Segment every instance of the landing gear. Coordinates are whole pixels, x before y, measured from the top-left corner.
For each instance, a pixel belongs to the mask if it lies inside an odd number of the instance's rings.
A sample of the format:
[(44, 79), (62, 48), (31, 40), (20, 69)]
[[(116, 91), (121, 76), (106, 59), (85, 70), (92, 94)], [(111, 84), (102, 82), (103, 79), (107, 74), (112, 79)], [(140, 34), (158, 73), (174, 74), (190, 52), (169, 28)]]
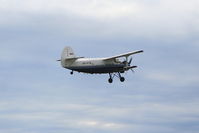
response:
[(112, 83), (113, 81), (113, 77), (111, 73), (109, 73), (110, 78), (108, 80), (109, 83)]
[(119, 72), (117, 73), (109, 73), (110, 78), (108, 80), (109, 83), (112, 83), (113, 82), (113, 78), (116, 77), (118, 77), (122, 83), (123, 82), (125, 81), (125, 78), (121, 76), (121, 73)]
[(125, 80), (124, 76), (123, 78), (122, 76), (120, 79), (121, 82), (124, 82)]
[(122, 82), (126, 81), (125, 80), (125, 78), (120, 75), (122, 74), (118, 73), (121, 83)]
[(73, 75), (73, 71), (71, 71), (70, 74)]
[(109, 78), (108, 82), (111, 83), (113, 82), (113, 79), (111, 78)]

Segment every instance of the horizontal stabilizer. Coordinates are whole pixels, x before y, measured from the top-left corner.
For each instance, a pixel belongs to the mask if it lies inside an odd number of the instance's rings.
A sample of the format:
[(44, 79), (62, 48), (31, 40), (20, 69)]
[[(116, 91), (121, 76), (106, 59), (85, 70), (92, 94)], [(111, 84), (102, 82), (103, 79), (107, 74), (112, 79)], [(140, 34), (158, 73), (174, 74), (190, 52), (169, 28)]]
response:
[(75, 60), (81, 58), (85, 58), (83, 57), (75, 57), (73, 58), (67, 58), (64, 60)]
[[(75, 60), (81, 58), (85, 58), (83, 57), (75, 57), (73, 58), (67, 58), (64, 60)], [(61, 59), (60, 59), (56, 61), (61, 61)]]

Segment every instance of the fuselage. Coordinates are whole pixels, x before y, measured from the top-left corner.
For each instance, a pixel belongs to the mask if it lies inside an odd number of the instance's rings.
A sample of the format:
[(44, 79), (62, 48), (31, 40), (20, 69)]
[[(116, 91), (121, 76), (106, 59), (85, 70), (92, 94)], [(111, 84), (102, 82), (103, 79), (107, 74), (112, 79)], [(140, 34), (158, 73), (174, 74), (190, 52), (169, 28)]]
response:
[(126, 65), (123, 63), (117, 60), (104, 61), (104, 58), (77, 58), (79, 59), (75, 59), (62, 61), (62, 65), (63, 67), (74, 71), (88, 73), (94, 74), (95, 73), (108, 73), (119, 72), (123, 72)]

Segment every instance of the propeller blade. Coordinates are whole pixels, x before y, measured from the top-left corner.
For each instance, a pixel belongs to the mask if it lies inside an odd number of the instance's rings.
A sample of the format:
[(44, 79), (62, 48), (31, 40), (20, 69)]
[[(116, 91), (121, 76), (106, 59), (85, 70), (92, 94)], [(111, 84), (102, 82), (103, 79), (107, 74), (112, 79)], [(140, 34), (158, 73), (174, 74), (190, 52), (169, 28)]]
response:
[(130, 65), (132, 61), (132, 56), (128, 63)]
[(132, 69), (130, 70), (134, 73), (136, 72)]

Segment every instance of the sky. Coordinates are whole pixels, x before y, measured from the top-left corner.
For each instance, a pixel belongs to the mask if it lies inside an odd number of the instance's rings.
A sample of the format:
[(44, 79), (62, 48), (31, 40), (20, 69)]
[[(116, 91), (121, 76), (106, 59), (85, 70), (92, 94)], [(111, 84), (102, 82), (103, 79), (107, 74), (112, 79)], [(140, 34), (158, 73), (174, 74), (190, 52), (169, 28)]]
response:
[[(0, 0), (0, 83), (0, 132), (5, 133), (88, 133), (146, 133), (150, 132), (157, 133), (197, 133), (199, 129), (199, 39), (199, 1), (195, 0), (92, 0)], [(75, 73), (71, 77), (70, 71), (62, 68), (56, 60), (60, 59), (61, 51), (66, 46), (72, 46), (77, 56), (92, 57), (106, 57), (136, 50), (144, 50), (144, 53), (133, 56), (132, 65), (138, 65), (134, 73), (130, 72), (124, 74), (126, 80), (123, 84), (116, 78), (112, 84), (108, 84), (109, 75), (92, 75)]]

